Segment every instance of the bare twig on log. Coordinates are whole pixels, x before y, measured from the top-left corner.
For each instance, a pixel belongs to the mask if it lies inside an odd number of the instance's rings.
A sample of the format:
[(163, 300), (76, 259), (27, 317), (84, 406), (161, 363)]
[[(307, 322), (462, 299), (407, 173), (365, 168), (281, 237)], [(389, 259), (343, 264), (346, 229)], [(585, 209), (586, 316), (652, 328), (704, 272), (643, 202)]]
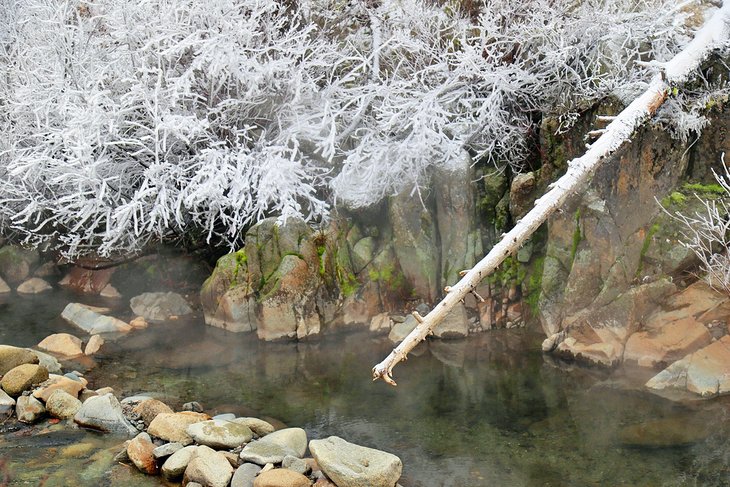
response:
[(420, 320), (416, 327), (384, 360), (372, 368), (373, 380), (382, 379), (390, 385), (397, 385), (392, 376), (392, 370), (397, 363), (406, 359), (408, 353), (428, 336), (431, 331), (447, 314), (450, 310), (468, 294), (475, 291), (480, 282), (497, 268), (509, 254), (515, 253), (544, 221), (587, 182), (601, 163), (623, 145), (643, 123), (650, 119), (666, 99), (671, 85), (686, 82), (712, 50), (726, 46), (730, 37), (730, 0), (728, 0), (696, 34), (695, 38), (671, 60), (663, 65), (662, 75), (655, 76), (646, 91), (614, 118), (584, 155), (569, 162), (567, 171), (557, 182), (549, 186), (549, 191), (536, 201), (534, 208), (517, 223), (492, 249), (486, 256), (464, 275), (458, 283), (450, 288), (443, 300), (435, 306), (433, 310)]

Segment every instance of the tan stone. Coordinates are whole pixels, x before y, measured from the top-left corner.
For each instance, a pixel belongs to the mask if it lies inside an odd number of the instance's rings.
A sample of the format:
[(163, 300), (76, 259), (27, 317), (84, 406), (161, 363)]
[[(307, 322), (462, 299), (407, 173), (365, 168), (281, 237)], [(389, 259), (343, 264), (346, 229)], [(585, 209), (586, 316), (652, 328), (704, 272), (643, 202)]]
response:
[(81, 348), (82, 343), (80, 339), (72, 335), (65, 333), (59, 333), (48, 336), (38, 344), (38, 348), (54, 354), (69, 357), (76, 357), (84, 354)]
[(227, 487), (233, 475), (234, 470), (224, 455), (206, 446), (198, 446), (194, 452), (190, 461), (185, 470), (183, 481), (183, 485), (187, 485), (191, 482), (197, 482), (207, 487)]
[(127, 454), (137, 468), (142, 472), (149, 475), (156, 475), (158, 471), (158, 467), (153, 452), (155, 446), (147, 433), (141, 433), (129, 442), (127, 446)]
[(254, 487), (309, 487), (311, 484), (310, 480), (305, 476), (291, 470), (280, 468), (278, 468), (259, 474), (254, 481)]
[(137, 329), (144, 329), (148, 327), (149, 326), (147, 321), (146, 321), (144, 317), (138, 316), (129, 322), (129, 324), (132, 328)]
[(178, 442), (184, 445), (189, 445), (193, 443), (193, 439), (186, 431), (187, 427), (192, 424), (211, 419), (207, 414), (185, 411), (176, 413), (162, 413), (157, 415), (149, 424), (148, 433), (153, 436), (171, 442)]
[(84, 351), (85, 355), (92, 355), (98, 352), (105, 342), (101, 336), (97, 335), (93, 335), (89, 340)]
[(17, 292), (21, 294), (38, 294), (53, 289), (46, 281), (42, 279), (37, 277), (32, 278), (27, 280), (20, 284), (17, 289)]
[(687, 317), (666, 324), (657, 329), (638, 332), (629, 337), (624, 352), (624, 362), (634, 362), (643, 367), (652, 367), (669, 364), (709, 344), (712, 338), (706, 327), (692, 317)]
[(149, 399), (141, 402), (133, 408), (133, 412), (139, 415), (144, 422), (148, 427), (158, 414), (170, 414), (175, 412), (167, 405), (157, 399)]
[(38, 364), (39, 360), (38, 356), (30, 350), (6, 345), (0, 345), (0, 376), (6, 373), (10, 370), (19, 365), (26, 364)]
[(5, 374), (0, 381), (0, 385), (5, 392), (11, 396), (16, 397), (26, 390), (30, 389), (33, 385), (38, 384), (46, 380), (49, 376), (47, 369), (39, 365), (33, 364), (23, 364), (12, 369)]
[(66, 377), (54, 374), (50, 374), (48, 380), (40, 385), (42, 386), (33, 392), (33, 396), (46, 402), (53, 392), (57, 390), (62, 390), (77, 398), (84, 386), (83, 382), (76, 381)]

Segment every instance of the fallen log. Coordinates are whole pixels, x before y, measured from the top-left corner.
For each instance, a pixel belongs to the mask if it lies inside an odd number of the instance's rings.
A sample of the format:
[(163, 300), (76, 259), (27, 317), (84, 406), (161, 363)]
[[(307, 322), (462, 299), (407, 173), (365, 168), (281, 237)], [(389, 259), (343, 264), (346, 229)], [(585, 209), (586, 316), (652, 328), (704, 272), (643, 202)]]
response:
[(571, 196), (587, 183), (600, 164), (629, 140), (636, 130), (652, 117), (667, 98), (671, 88), (687, 81), (712, 51), (727, 46), (730, 38), (730, 0), (726, 0), (710, 19), (706, 22), (687, 46), (667, 63), (652, 63), (651, 67), (658, 71), (645, 91), (614, 118), (605, 117), (603, 121), (610, 121), (584, 155), (570, 161), (566, 173), (548, 187), (548, 191), (535, 202), (535, 206), (496, 244), (486, 256), (467, 272), (457, 284), (446, 288), (447, 295), (423, 318), (416, 311), (412, 313), (419, 323), (409, 335), (381, 362), (372, 368), (373, 380), (382, 379), (390, 385), (397, 385), (392, 376), (393, 367), (398, 363), (407, 359), (407, 354), (430, 334), (434, 327), (441, 322), (453, 307), (471, 293), (475, 293), (479, 283), (496, 269), (509, 255), (514, 254), (539, 226)]

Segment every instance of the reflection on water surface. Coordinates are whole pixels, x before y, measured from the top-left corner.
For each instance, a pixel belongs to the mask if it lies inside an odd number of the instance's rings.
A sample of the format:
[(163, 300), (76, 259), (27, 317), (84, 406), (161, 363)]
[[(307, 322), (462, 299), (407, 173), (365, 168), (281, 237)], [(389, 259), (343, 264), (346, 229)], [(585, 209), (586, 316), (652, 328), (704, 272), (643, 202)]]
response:
[[(175, 406), (196, 399), (210, 411), (267, 416), (305, 428), (311, 437), (337, 435), (354, 442), (396, 453), (404, 462), (403, 486), (483, 486), (730, 485), (730, 451), (727, 447), (730, 403), (722, 397), (710, 402), (676, 403), (644, 392), (619, 371), (611, 375), (579, 368), (557, 367), (539, 353), (540, 337), (524, 331), (495, 331), (465, 341), (433, 342), (396, 369), (397, 389), (370, 380), (370, 367), (385, 356), (391, 347), (386, 341), (358, 334), (330, 338), (314, 343), (261, 344), (252, 335), (235, 335), (204, 326), (200, 317), (139, 330), (108, 347), (87, 375), (94, 387), (111, 386), (122, 395), (154, 391)], [(12, 485), (58, 485), (159, 485), (160, 479), (147, 478), (123, 466), (110, 466), (120, 441), (107, 436), (44, 425), (33, 429), (45, 433), (36, 437), (25, 427), (4, 433), (0, 445), (3, 468), (13, 479)], [(79, 299), (57, 292), (40, 298), (24, 299), (14, 297), (0, 306), (0, 343), (31, 346), (51, 332), (73, 331), (57, 318), (66, 302)], [(125, 319), (128, 311), (122, 306), (114, 313)]]

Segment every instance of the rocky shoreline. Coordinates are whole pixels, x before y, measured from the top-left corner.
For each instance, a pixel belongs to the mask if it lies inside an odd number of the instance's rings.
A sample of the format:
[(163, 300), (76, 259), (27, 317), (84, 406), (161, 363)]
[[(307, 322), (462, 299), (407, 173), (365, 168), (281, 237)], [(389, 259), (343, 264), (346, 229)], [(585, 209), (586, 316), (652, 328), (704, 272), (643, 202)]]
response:
[(168, 482), (179, 482), (190, 487), (286, 487), (313, 486), (360, 487), (394, 487), (402, 472), (402, 461), (393, 454), (351, 443), (336, 436), (319, 439), (309, 439), (304, 429), (284, 426), (281, 422), (251, 417), (236, 417), (232, 412), (209, 416), (198, 402), (185, 403), (179, 412), (149, 393), (118, 399), (111, 388), (92, 389), (82, 373), (76, 371), (64, 373), (58, 361), (52, 356), (40, 351), (0, 344), (0, 414), (6, 426), (9, 420), (32, 424), (62, 424), (67, 428), (85, 428), (126, 439), (114, 460), (136, 466), (141, 475), (160, 475)]

